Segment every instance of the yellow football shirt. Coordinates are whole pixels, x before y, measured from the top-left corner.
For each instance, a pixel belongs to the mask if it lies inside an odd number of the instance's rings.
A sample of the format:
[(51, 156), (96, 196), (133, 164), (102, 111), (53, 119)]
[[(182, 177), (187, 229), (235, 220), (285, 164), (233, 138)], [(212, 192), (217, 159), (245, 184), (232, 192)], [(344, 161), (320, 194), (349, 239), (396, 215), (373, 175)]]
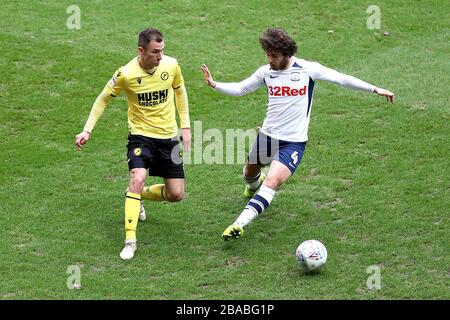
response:
[[(189, 128), (189, 121), (187, 99), (184, 86), (184, 80), (180, 68), (176, 59), (168, 56), (163, 56), (158, 66), (150, 71), (146, 71), (139, 65), (137, 57), (133, 59), (127, 64), (117, 70), (112, 78), (105, 86), (102, 93), (104, 95), (115, 97), (119, 95), (122, 91), (126, 93), (128, 104), (128, 127), (131, 134), (141, 135), (156, 138), (172, 138), (176, 136), (178, 128), (175, 113), (174, 90), (182, 91), (185, 94), (177, 94), (177, 107), (180, 116), (181, 128)], [(85, 128), (90, 132), (93, 128), (97, 119), (89, 119)], [(96, 113), (91, 111), (91, 115)]]

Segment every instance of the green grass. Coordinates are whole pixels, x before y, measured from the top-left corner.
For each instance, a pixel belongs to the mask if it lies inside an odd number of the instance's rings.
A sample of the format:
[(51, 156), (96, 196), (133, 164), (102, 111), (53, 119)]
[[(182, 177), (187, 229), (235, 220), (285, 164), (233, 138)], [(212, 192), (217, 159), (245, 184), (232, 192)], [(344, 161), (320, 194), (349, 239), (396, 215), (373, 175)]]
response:
[[(0, 41), (0, 136), (0, 249), (1, 299), (450, 299), (449, 281), (450, 135), (448, 94), (449, 74), (450, 13), (444, 1), (398, 1), (381, 4), (381, 30), (367, 30), (366, 25), (368, 1), (283, 1), (282, 5), (267, 1), (226, 1), (221, 5), (208, 1), (135, 1), (125, 6), (118, 1), (76, 1), (81, 9), (81, 30), (66, 29), (67, 7), (73, 1), (10, 1), (2, 3)], [(133, 261), (123, 262), (118, 256), (123, 243), (123, 193), (128, 181), (125, 148), (127, 131), (125, 98), (121, 96), (109, 105), (81, 154), (75, 151), (74, 136), (81, 130), (96, 97), (115, 70), (136, 55), (137, 32), (147, 27), (158, 27), (165, 33), (166, 53), (179, 59), (189, 96), (192, 121), (202, 121), (203, 129), (249, 129), (258, 127), (264, 119), (266, 95), (264, 90), (239, 98), (219, 95), (205, 86), (199, 67), (206, 62), (218, 81), (240, 81), (266, 62), (257, 38), (270, 25), (282, 26), (299, 42), (299, 57), (314, 60), (396, 92), (398, 102), (391, 106), (379, 97), (318, 82), (309, 133), (310, 139), (303, 161), (295, 175), (282, 187), (267, 212), (247, 228), (244, 239), (226, 244), (219, 237), (225, 227), (235, 219), (245, 205), (240, 165), (186, 165), (186, 199), (178, 204), (147, 203), (148, 221), (138, 226), (139, 249)], [(329, 260), (321, 272), (312, 276), (302, 273), (294, 258), (295, 248), (303, 239), (320, 239), (329, 250)], [(381, 290), (368, 290), (366, 269), (373, 264), (381, 268)], [(68, 266), (80, 266), (82, 290), (67, 290)]]

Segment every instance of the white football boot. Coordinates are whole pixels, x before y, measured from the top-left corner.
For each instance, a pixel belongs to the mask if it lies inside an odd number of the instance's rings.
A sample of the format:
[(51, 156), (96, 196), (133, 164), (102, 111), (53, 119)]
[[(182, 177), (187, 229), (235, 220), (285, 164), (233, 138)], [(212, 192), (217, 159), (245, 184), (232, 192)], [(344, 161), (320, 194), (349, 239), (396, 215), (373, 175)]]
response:
[(137, 247), (136, 240), (132, 239), (125, 241), (125, 245), (120, 254), (121, 259), (126, 260), (133, 258), (134, 254), (137, 249)]

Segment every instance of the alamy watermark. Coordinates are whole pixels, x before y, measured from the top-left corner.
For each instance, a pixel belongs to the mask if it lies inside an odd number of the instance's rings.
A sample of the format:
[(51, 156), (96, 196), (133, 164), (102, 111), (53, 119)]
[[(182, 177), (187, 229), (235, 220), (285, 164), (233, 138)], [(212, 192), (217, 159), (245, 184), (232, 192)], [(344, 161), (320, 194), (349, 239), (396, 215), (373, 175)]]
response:
[(67, 287), (69, 290), (76, 289), (81, 289), (81, 270), (79, 266), (77, 265), (71, 265), (67, 267), (66, 273), (70, 275), (69, 276), (66, 283)]
[[(201, 121), (195, 121), (191, 129), (193, 138), (190, 151), (184, 150), (182, 156), (184, 164), (245, 164), (247, 160), (250, 163), (264, 162), (262, 163), (270, 162), (270, 156), (277, 152), (279, 144), (278, 140), (269, 138), (265, 135), (258, 135), (258, 129), (251, 129), (229, 128), (225, 129), (211, 128), (203, 130), (203, 125)], [(267, 152), (259, 152), (259, 160), (254, 157), (247, 158), (248, 153), (251, 148), (257, 139), (258, 136), (259, 149)], [(172, 152), (172, 159), (176, 164), (178, 156), (178, 149), (174, 148)]]
[(67, 28), (71, 30), (75, 29), (80, 30), (81, 28), (81, 11), (78, 5), (69, 5), (66, 10), (66, 13), (71, 15), (67, 18), (66, 24)]
[(367, 268), (366, 273), (371, 275), (367, 278), (366, 284), (368, 289), (371, 290), (377, 290), (381, 289), (381, 272), (380, 268), (376, 265), (372, 265)]
[(381, 11), (379, 6), (375, 5), (371, 5), (367, 8), (366, 13), (370, 15), (368, 16), (366, 24), (368, 29), (371, 30), (377, 30), (381, 29)]

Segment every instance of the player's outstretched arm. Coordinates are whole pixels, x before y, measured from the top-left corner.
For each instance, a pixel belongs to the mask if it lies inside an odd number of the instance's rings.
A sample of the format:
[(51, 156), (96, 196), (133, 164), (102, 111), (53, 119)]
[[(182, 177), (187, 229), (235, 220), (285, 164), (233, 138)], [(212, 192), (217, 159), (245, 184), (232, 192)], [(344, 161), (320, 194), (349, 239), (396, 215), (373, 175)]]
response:
[(84, 145), (89, 139), (91, 133), (97, 121), (101, 116), (108, 103), (111, 101), (112, 97), (113, 96), (109, 95), (103, 90), (101, 94), (97, 98), (92, 108), (91, 112), (82, 132), (76, 136), (76, 140), (75, 143), (78, 150), (81, 150), (82, 145)]
[(388, 102), (395, 103), (395, 97), (394, 93), (388, 90), (377, 87), (353, 76), (348, 75), (326, 67), (316, 62), (305, 62), (309, 73), (313, 80), (323, 80), (331, 82), (352, 89), (366, 91), (370, 92), (374, 92), (381, 96), (385, 96)]
[(238, 83), (235, 82), (231, 83), (215, 82), (208, 68), (205, 64), (202, 64), (201, 69), (203, 73), (206, 83), (216, 91), (222, 93), (233, 96), (242, 96), (254, 91), (263, 85), (264, 85), (264, 82), (262, 74), (260, 70), (261, 68), (256, 71), (256, 72), (246, 79)]
[(374, 92), (381, 96), (385, 96), (388, 102), (394, 103), (395, 101), (395, 94), (392, 92), (388, 90), (376, 87), (375, 86)]
[(82, 132), (76, 136), (76, 139), (75, 143), (78, 151), (79, 150), (80, 152), (82, 145), (84, 145), (89, 140), (90, 136), (90, 132), (84, 131)]
[(202, 64), (201, 69), (203, 73), (204, 78), (206, 82), (210, 87), (215, 88), (216, 86), (216, 84), (212, 77), (212, 76), (208, 68), (205, 64)]

